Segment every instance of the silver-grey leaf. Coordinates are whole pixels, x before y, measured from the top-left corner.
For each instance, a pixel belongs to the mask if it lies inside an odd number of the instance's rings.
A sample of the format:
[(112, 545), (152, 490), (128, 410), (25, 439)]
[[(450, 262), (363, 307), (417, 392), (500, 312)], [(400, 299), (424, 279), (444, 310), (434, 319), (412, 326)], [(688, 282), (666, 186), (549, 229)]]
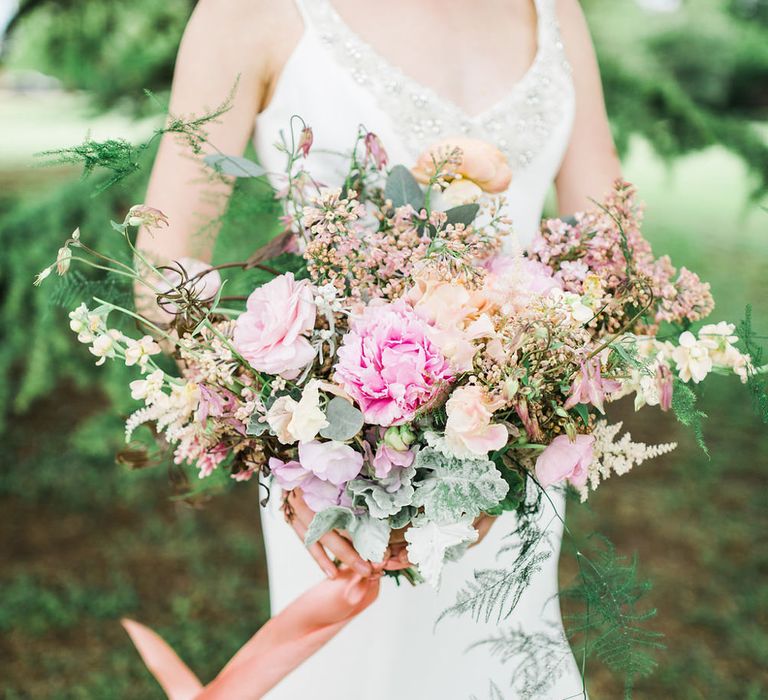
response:
[(358, 516), (351, 530), (352, 542), (356, 550), (364, 559), (374, 562), (381, 562), (389, 543), (390, 529), (387, 521), (374, 518), (369, 515)]
[(238, 156), (232, 156), (221, 154), (211, 154), (204, 157), (204, 162), (218, 172), (225, 175), (237, 177), (244, 177), (248, 178), (259, 177), (265, 174), (266, 170), (252, 160)]
[(411, 505), (422, 507), (429, 519), (439, 523), (448, 523), (457, 521), (464, 516), (477, 517), (483, 512), (498, 505), (507, 494), (509, 486), (492, 461), (485, 459), (463, 459), (447, 456), (432, 448), (424, 448), (417, 455), (415, 463), (416, 468), (427, 470), (427, 476), (416, 485), (416, 491)]
[(337, 506), (333, 506), (316, 513), (308, 528), (304, 542), (307, 547), (311, 546), (331, 530), (338, 529), (349, 530), (353, 528), (355, 521), (355, 514), (348, 508)]
[(364, 421), (362, 412), (347, 400), (340, 397), (334, 397), (329, 403), (326, 412), (326, 419), (330, 425), (320, 430), (320, 435), (328, 439), (343, 442), (351, 439), (362, 429)]

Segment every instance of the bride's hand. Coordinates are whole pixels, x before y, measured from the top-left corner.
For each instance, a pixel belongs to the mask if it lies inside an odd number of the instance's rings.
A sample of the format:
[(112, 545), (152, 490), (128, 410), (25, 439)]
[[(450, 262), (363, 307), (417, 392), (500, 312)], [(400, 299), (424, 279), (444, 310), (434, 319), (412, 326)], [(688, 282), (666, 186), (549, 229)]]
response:
[[(309, 553), (329, 578), (336, 578), (338, 571), (336, 566), (327, 555), (326, 549), (332, 553), (339, 561), (363, 576), (370, 576), (374, 570), (371, 564), (361, 558), (349, 540), (338, 531), (334, 530), (329, 532), (308, 548)], [(303, 542), (308, 528), (315, 514), (307, 505), (303, 498), (301, 489), (295, 489), (287, 494), (287, 504), (289, 508), (286, 515), (286, 519)]]

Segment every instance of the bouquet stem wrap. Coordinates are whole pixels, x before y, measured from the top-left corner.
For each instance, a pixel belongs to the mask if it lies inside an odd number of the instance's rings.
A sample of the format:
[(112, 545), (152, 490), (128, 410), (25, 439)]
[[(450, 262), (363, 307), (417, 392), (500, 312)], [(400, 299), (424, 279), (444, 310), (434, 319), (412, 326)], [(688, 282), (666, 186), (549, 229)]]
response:
[(124, 619), (122, 623), (146, 665), (171, 700), (258, 700), (291, 672), (328, 642), (350, 621), (374, 602), (379, 592), (381, 573), (365, 578), (349, 570), (341, 570), (336, 578), (325, 580), (311, 588), (263, 626), (234, 656), (210, 684), (204, 686), (167, 643), (152, 630), (133, 620)]

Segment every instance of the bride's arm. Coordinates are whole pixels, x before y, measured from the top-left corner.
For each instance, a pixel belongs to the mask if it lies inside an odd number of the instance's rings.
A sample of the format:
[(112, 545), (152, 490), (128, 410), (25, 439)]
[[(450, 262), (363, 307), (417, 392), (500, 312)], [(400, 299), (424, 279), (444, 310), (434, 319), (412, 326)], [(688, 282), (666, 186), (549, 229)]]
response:
[[(230, 110), (205, 127), (210, 143), (227, 155), (238, 155), (243, 152), (252, 132), (256, 116), (264, 99), (269, 70), (269, 29), (264, 23), (270, 15), (266, 7), (275, 3), (268, 0), (200, 0), (186, 26), (177, 57), (169, 109), (171, 115), (182, 117), (201, 117), (222, 104), (237, 82), (237, 88)], [(193, 155), (188, 145), (172, 134), (166, 134), (162, 139), (152, 172), (145, 203), (164, 212), (169, 220), (169, 227), (158, 233), (140, 232), (137, 246), (156, 260), (165, 262), (188, 256), (210, 260), (216, 232), (208, 230), (202, 236), (200, 232), (224, 212), (232, 184), (212, 181), (202, 163), (202, 157)]]
[(613, 183), (621, 174), (621, 168), (608, 122), (598, 64), (587, 24), (578, 0), (558, 0), (557, 5), (563, 39), (568, 58), (573, 70), (576, 103), (575, 120), (570, 143), (556, 181), (558, 204), (561, 215), (567, 215), (593, 207), (592, 199), (600, 200), (611, 188)]

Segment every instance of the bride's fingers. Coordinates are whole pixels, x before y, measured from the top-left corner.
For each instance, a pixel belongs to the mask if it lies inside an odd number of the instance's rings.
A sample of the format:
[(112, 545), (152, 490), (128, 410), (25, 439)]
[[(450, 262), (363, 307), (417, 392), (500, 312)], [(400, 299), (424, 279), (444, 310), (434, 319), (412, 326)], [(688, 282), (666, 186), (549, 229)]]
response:
[(369, 576), (372, 572), (372, 568), (370, 564), (362, 559), (350, 542), (332, 530), (320, 539), (321, 544), (335, 555), (337, 559), (363, 576)]
[[(320, 539), (320, 543), (344, 564), (364, 576), (368, 576), (373, 572), (369, 563), (362, 559), (349, 541), (337, 532), (331, 531)], [(300, 489), (295, 489), (289, 496), (289, 503), (293, 511), (293, 524), (301, 523), (305, 533), (316, 513), (309, 508), (301, 495)]]
[[(330, 578), (335, 578), (338, 572), (337, 568), (330, 559), (321, 544), (318, 542), (307, 548), (310, 554), (325, 574)], [(303, 542), (306, 535), (306, 527), (297, 519), (291, 523), (297, 534)]]

